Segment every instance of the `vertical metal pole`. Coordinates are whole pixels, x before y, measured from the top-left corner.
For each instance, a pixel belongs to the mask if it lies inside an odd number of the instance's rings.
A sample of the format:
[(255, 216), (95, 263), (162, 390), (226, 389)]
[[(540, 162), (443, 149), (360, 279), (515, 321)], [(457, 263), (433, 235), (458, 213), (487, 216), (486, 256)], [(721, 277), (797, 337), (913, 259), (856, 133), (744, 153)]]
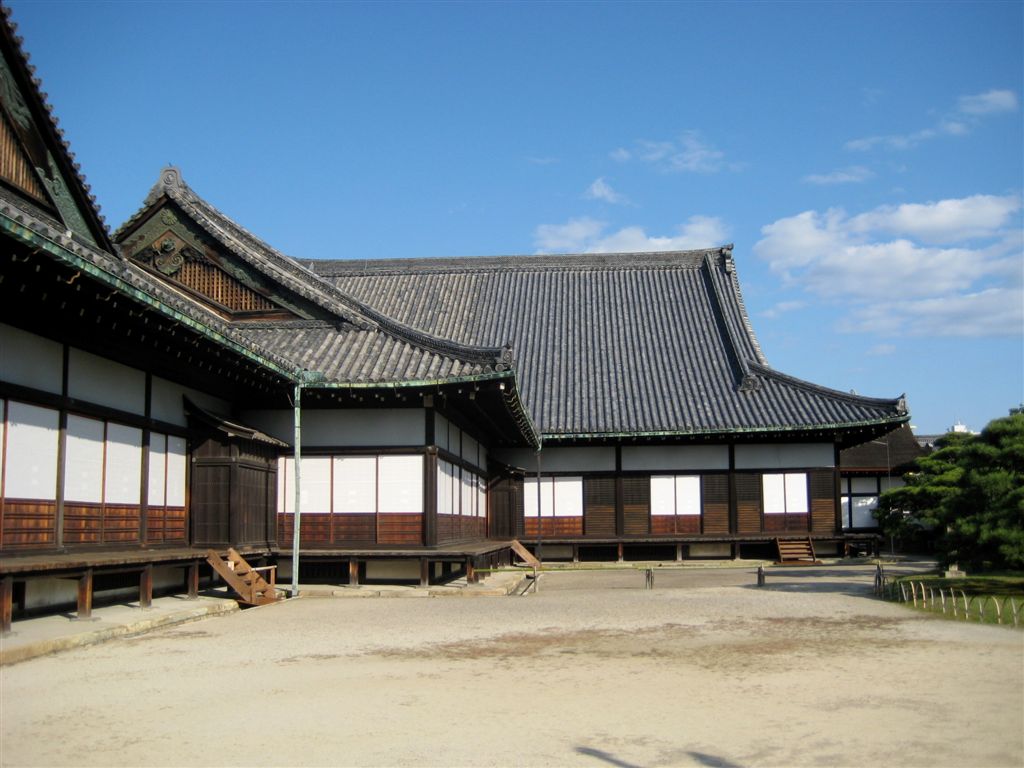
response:
[[(536, 453), (537, 471), (537, 513), (538, 517), (536, 557), (538, 561), (542, 561), (542, 523), (543, 519), (542, 508), (542, 495), (541, 486), (542, 482), (541, 473), (541, 451), (539, 447)], [(538, 574), (535, 573), (534, 586), (535, 593), (539, 591)]]
[(300, 380), (295, 384), (294, 415), (294, 504), (292, 556), (292, 566), (291, 597), (298, 597), (299, 554), (300, 550), (301, 498), (300, 494), (301, 460), (301, 402), (302, 382), (300, 373)]

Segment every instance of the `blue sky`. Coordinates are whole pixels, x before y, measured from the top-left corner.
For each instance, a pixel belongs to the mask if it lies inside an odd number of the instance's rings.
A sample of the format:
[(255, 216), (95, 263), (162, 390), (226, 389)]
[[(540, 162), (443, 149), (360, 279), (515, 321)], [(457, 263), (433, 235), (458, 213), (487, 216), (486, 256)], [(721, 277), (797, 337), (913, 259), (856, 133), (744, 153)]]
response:
[(778, 370), (832, 387), (885, 398), (905, 392), (919, 433), (942, 432), (958, 418), (976, 430), (1024, 400), (1024, 253), (1022, 246), (1024, 24), (1023, 3), (378, 3), (77, 3), (10, 1), (9, 5), (62, 126), (112, 228), (136, 211), (164, 164), (175, 164), (200, 195), (283, 252), (301, 258), (373, 258), (695, 248), (731, 242), (748, 309), (769, 362)]

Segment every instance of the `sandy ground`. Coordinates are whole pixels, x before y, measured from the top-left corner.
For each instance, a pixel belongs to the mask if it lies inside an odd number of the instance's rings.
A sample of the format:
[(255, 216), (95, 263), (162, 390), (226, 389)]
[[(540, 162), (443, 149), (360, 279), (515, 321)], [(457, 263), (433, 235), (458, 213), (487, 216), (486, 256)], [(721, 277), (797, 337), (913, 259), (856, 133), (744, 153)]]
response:
[(1024, 766), (1024, 631), (935, 619), (870, 598), (871, 568), (769, 571), (769, 587), (757, 589), (752, 569), (657, 573), (655, 590), (645, 591), (641, 573), (545, 574), (539, 594), (522, 598), (302, 599), (0, 668), (0, 761), (4, 765), (147, 765), (726, 766)]

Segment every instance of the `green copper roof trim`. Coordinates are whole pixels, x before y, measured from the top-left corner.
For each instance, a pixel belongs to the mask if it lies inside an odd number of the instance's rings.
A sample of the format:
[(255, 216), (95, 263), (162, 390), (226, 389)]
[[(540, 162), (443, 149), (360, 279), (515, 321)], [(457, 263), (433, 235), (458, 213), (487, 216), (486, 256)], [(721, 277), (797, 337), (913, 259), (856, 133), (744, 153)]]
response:
[(633, 432), (585, 433), (543, 433), (543, 440), (550, 441), (581, 439), (683, 437), (730, 435), (743, 434), (774, 434), (828, 430), (847, 430), (865, 427), (904, 423), (910, 421), (910, 413), (902, 416), (838, 424), (824, 424), (797, 426), (750, 428), (715, 429), (686, 431), (655, 431)]
[(76, 269), (93, 277), (134, 299), (158, 311), (177, 322), (190, 328), (220, 345), (241, 355), (292, 382), (297, 381), (297, 375), (286, 368), (250, 350), (202, 323), (169, 306), (155, 297), (78, 255), (61, 244), (23, 224), (18, 223), (7, 214), (0, 211), (0, 227), (24, 243), (46, 252)]

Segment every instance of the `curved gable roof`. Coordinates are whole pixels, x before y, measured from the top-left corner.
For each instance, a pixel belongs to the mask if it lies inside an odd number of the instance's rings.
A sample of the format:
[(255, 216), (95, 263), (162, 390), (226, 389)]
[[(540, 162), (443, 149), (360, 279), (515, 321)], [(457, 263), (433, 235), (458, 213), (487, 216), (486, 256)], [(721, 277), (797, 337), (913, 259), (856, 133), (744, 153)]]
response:
[(365, 261), (311, 261), (307, 265), (343, 292), (405, 323), (469, 344), (511, 343), (518, 351), (523, 397), (546, 440), (616, 437), (794, 433), (843, 435), (879, 425), (900, 423), (908, 418), (902, 399), (874, 399), (845, 394), (771, 370), (757, 341), (741, 297), (731, 247), (662, 253)]

